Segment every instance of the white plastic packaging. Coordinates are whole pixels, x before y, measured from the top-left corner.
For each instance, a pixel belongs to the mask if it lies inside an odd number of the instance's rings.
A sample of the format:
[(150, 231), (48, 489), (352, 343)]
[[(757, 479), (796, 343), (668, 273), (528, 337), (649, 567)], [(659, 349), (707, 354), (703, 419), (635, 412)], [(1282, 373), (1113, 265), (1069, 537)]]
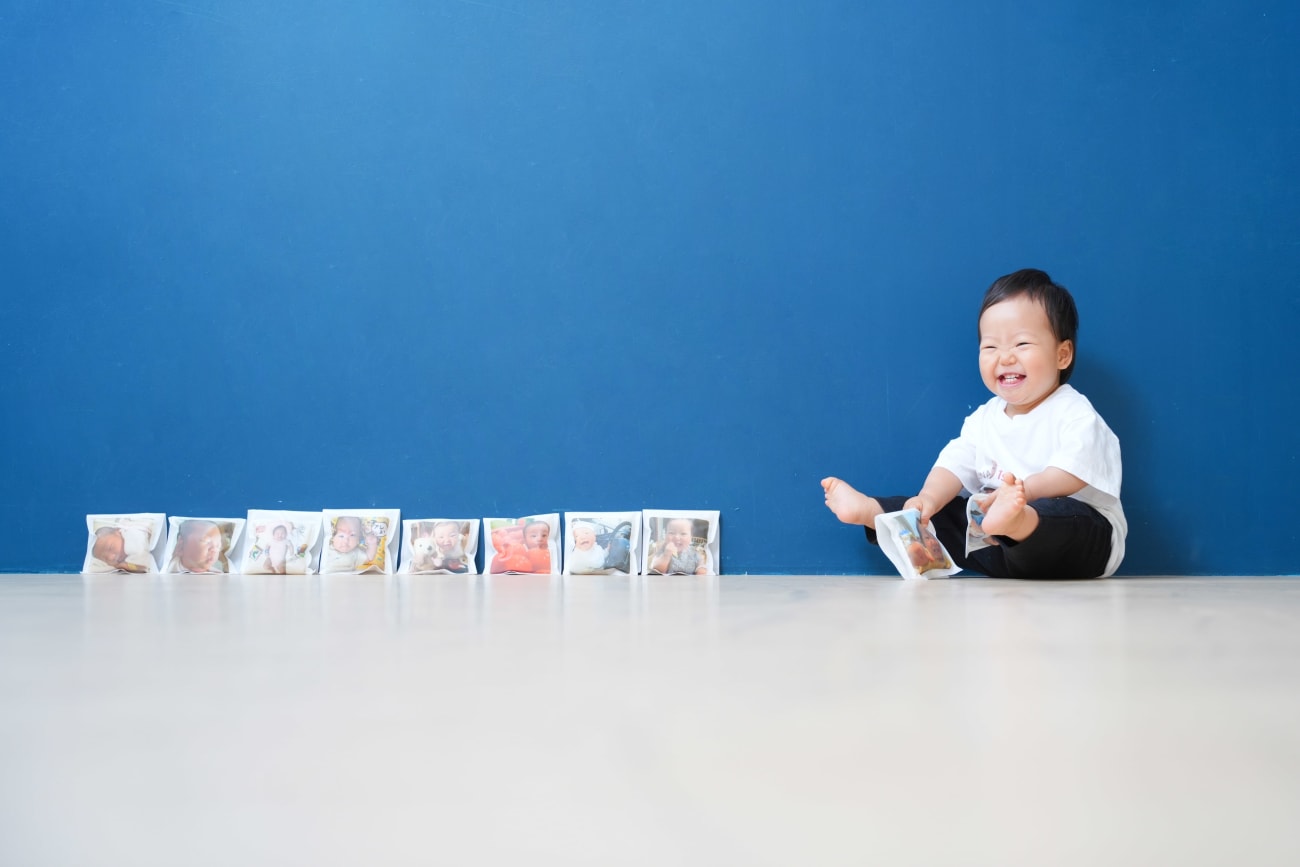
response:
[(246, 523), (246, 538), (240, 571), (246, 574), (314, 574), (317, 568), (321, 544), (321, 513), (277, 510), (249, 510)]
[(647, 575), (680, 574), (719, 575), (720, 548), (719, 511), (671, 510), (643, 510), (643, 573)]
[(479, 539), (480, 519), (408, 519), (403, 522), (401, 562), (399, 572), (405, 574), (477, 574), (475, 561)]
[(563, 575), (595, 574), (632, 575), (640, 574), (640, 533), (642, 520), (640, 512), (567, 512), (565, 516), (565, 531)]
[(327, 509), (322, 512), (324, 536), (320, 568), (322, 574), (394, 574), (400, 541), (400, 511), (396, 509)]
[(160, 572), (160, 559), (166, 536), (166, 522), (164, 513), (136, 513), (113, 515), (87, 515), (86, 519), (89, 535), (83, 569), (83, 573), (109, 573), (116, 572), (154, 574)]
[(163, 562), (167, 564), (163, 571), (171, 574), (192, 573), (230, 573), (235, 562), (234, 557), (245, 523), (245, 518), (199, 518), (171, 516), (168, 520), (169, 534)]
[(965, 547), (967, 557), (973, 552), (990, 546), (995, 543), (989, 540), (988, 534), (983, 531), (982, 526), (985, 515), (984, 508), (995, 489), (987, 488), (980, 493), (972, 496), (967, 500), (967, 526)]
[(484, 572), (490, 574), (513, 573), (561, 575), (559, 513), (551, 513), (517, 518), (483, 518), (483, 529), (486, 536)]
[(880, 515), (874, 521), (879, 546), (904, 579), (924, 579), (945, 578), (961, 570), (928, 526), (921, 525), (919, 509), (909, 509)]

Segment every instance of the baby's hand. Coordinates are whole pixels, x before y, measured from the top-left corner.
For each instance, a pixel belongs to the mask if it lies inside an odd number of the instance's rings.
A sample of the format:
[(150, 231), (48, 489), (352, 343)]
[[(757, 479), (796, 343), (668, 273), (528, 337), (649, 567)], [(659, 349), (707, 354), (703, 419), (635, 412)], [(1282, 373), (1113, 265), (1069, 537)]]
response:
[(918, 495), (912, 497), (905, 502), (903, 508), (904, 510), (915, 509), (920, 512), (920, 523), (924, 525), (928, 524), (933, 513), (933, 508), (931, 504), (927, 499)]

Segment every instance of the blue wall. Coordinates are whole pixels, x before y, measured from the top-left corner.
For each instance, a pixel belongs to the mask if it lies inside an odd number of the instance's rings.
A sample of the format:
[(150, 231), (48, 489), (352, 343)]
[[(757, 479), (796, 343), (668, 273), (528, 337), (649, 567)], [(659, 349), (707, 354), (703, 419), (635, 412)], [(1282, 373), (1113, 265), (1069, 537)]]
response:
[(410, 517), (653, 507), (721, 509), (724, 572), (888, 573), (888, 563), (824, 510), (817, 480), (832, 472), (872, 491), (912, 493), (969, 408), (987, 399), (976, 370), (975, 307), (992, 278), (1025, 265), (1044, 268), (1075, 292), (1083, 317), (1076, 385), (1101, 409), (1123, 442), (1131, 538), (1123, 574), (1297, 573), (1297, 387), (1282, 354), (1300, 323), (1300, 63), (1300, 12), (1289, 2), (1061, 2), (663, 0), (278, 2), (130, 0), (70, 4), (0, 1), (0, 277), (3, 282), (3, 522), (15, 531), (0, 557), (3, 570), (77, 571), (88, 511), (240, 516), (247, 508), (397, 507)]

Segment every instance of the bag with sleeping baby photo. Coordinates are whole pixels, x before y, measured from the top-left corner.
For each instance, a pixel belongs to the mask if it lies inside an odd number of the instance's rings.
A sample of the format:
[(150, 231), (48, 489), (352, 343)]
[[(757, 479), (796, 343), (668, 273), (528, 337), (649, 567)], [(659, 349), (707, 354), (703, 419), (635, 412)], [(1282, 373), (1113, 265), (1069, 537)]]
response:
[(485, 548), (485, 561), (484, 572), (488, 574), (515, 573), (559, 575), (561, 564), (559, 546), (559, 513), (552, 513), (518, 518), (483, 518), (483, 529), (488, 538)]
[(245, 522), (245, 518), (195, 518), (171, 516), (168, 520), (170, 528), (164, 561), (167, 565), (163, 572), (174, 574), (193, 573), (229, 573)]
[(569, 512), (565, 514), (566, 535), (563, 574), (570, 575), (595, 574), (630, 576), (640, 573), (640, 544), (641, 512)]
[(929, 527), (920, 525), (920, 512), (916, 508), (878, 515), (874, 521), (879, 546), (904, 579), (924, 579), (945, 578), (960, 570)]
[(408, 519), (403, 522), (400, 574), (477, 574), (475, 561), (479, 537), (479, 519)]
[(245, 574), (314, 574), (318, 563), (321, 539), (321, 513), (277, 510), (249, 510), (245, 526), (245, 540), (240, 571)]
[(137, 513), (113, 515), (86, 515), (89, 537), (82, 572), (87, 573), (112, 573), (117, 572), (151, 574), (160, 572), (160, 558), (166, 537), (165, 515), (161, 513)]
[(368, 509), (327, 509), (322, 511), (324, 540), (321, 558), (321, 574), (394, 574), (400, 534), (400, 510)]
[(720, 575), (719, 511), (664, 510), (644, 510), (642, 514), (644, 547), (642, 572), (646, 575), (684, 574), (693, 575)]

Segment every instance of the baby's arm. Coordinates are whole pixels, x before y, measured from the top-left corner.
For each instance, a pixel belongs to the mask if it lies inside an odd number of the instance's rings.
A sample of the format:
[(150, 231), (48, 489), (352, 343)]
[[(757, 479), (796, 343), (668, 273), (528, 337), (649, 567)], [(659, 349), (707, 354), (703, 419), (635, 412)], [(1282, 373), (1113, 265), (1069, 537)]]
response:
[(1086, 487), (1086, 483), (1072, 474), (1058, 468), (1049, 466), (1041, 472), (1027, 476), (1023, 481), (1026, 501), (1031, 502), (1037, 499), (1047, 499), (1071, 496)]
[(657, 544), (655, 553), (652, 558), (651, 563), (651, 569), (656, 572), (662, 573), (666, 571), (671, 561), (675, 548), (670, 549), (666, 539), (661, 541)]
[(930, 472), (920, 492), (904, 504), (904, 509), (918, 509), (921, 514), (921, 524), (928, 523), (932, 516), (943, 508), (963, 489), (963, 485), (954, 473), (943, 467), (935, 466)]

